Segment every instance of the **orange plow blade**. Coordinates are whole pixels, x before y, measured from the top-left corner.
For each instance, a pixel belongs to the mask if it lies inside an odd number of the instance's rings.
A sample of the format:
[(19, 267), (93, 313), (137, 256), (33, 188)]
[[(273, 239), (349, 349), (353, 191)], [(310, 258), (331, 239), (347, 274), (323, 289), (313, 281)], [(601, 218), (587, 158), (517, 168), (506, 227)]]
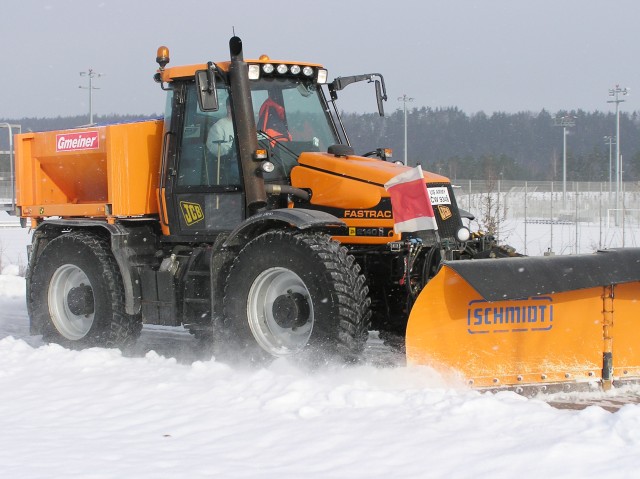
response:
[(415, 364), (426, 364), (445, 371), (455, 371), (475, 388), (550, 389), (552, 385), (566, 388), (579, 383), (599, 383), (606, 388), (616, 381), (640, 379), (640, 251), (634, 248), (565, 257), (538, 257), (460, 261), (444, 263), (440, 271), (424, 288), (411, 310), (406, 337), (407, 362)]

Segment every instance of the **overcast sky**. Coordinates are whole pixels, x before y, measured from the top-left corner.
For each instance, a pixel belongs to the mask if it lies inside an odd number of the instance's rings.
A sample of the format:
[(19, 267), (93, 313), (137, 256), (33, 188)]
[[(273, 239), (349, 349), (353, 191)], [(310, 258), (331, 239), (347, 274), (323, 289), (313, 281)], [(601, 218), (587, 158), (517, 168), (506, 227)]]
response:
[[(53, 117), (88, 113), (88, 100), (87, 79), (78, 73), (90, 69), (105, 75), (94, 80), (93, 114), (149, 114), (162, 112), (164, 94), (153, 80), (157, 46), (169, 46), (172, 65), (227, 60), (232, 27), (243, 40), (246, 59), (265, 53), (275, 58), (323, 63), (328, 68), (330, 77), (375, 72), (384, 74), (389, 97), (387, 112), (403, 107), (398, 98), (405, 94), (415, 99), (408, 107), (458, 107), (468, 113), (503, 111), (578, 109), (612, 111), (614, 106), (607, 104), (608, 90), (617, 84), (634, 89), (622, 109), (640, 110), (640, 0), (325, 0), (320, 2), (296, 0), (14, 0), (0, 3), (0, 34), (2, 57), (0, 71), (0, 118)], [(346, 111), (375, 112), (374, 87), (359, 83), (341, 92), (341, 108)]]

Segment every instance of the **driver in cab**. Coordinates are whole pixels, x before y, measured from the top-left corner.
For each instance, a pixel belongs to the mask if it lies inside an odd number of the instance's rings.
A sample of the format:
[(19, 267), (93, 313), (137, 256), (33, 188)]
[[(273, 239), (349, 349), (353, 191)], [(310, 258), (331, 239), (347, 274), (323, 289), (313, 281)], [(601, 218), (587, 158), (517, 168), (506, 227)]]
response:
[(226, 104), (226, 116), (222, 118), (212, 125), (207, 136), (207, 150), (217, 157), (231, 154), (234, 147), (234, 131), (231, 113), (230, 97), (227, 97)]

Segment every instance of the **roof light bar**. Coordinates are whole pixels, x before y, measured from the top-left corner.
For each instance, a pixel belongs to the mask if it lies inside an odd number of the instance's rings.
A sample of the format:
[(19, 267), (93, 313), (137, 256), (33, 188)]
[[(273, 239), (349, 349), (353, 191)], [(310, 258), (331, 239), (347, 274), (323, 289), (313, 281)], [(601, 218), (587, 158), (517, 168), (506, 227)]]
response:
[(314, 66), (302, 66), (297, 64), (289, 65), (282, 63), (275, 65), (272, 63), (266, 63), (262, 64), (249, 64), (249, 80), (257, 80), (263, 75), (271, 75), (275, 73), (279, 75), (287, 75), (302, 76), (310, 78), (316, 77), (317, 83), (323, 84), (327, 83), (328, 74), (326, 69), (313, 67)]

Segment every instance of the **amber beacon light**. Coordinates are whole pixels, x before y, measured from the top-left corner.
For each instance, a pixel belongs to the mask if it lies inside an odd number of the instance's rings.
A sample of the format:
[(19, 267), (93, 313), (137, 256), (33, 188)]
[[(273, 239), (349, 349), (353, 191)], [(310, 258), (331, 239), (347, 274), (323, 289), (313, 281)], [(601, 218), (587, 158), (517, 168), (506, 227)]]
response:
[(160, 46), (157, 50), (156, 62), (159, 64), (161, 70), (163, 70), (166, 65), (170, 62), (169, 50), (168, 47), (164, 46)]

